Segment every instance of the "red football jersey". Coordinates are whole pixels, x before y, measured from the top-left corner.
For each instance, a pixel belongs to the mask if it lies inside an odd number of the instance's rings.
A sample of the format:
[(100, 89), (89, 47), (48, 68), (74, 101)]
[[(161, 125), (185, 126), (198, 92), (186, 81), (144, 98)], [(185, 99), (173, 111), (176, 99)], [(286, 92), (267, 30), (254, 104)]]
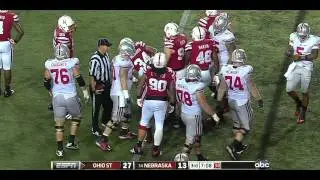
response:
[(144, 42), (141, 41), (137, 42), (136, 41), (135, 46), (136, 52), (135, 53), (131, 58), (132, 62), (134, 65), (134, 70), (137, 71), (139, 71), (141, 67), (142, 68), (145, 70), (146, 70), (147, 65), (150, 58), (146, 49), (146, 44)]
[(203, 39), (205, 40), (195, 41), (189, 42), (186, 46), (185, 52), (190, 51), (191, 51), (190, 62), (190, 64), (194, 64), (198, 65), (201, 69), (202, 70), (208, 70), (209, 68), (212, 64), (212, 53), (216, 53), (218, 52), (218, 48), (215, 45), (214, 41), (210, 39)]
[(187, 43), (187, 38), (184, 34), (180, 34), (169, 38), (165, 38), (165, 40), (164, 44), (166, 48), (174, 50), (174, 52), (171, 56), (167, 65), (167, 66), (171, 68), (175, 71), (183, 69), (185, 65), (184, 62), (185, 46)]
[(156, 97), (154, 96), (161, 97), (167, 97), (168, 95), (167, 90), (168, 90), (171, 83), (174, 82), (175, 78), (175, 73), (172, 69), (167, 67), (165, 73), (159, 76), (154, 72), (150, 66), (149, 67), (148, 65), (145, 73), (146, 79), (146, 97)]
[(204, 38), (209, 39), (210, 37), (210, 32), (208, 31), (210, 27), (213, 23), (215, 19), (218, 15), (214, 15), (216, 16), (208, 16), (200, 19), (198, 23), (199, 23), (199, 26), (204, 28), (206, 31), (206, 37)]
[(74, 51), (73, 53), (74, 48), (74, 44), (72, 34), (73, 33), (69, 32), (65, 33), (63, 30), (58, 27), (54, 30), (53, 43), (54, 48), (57, 44), (61, 43), (59, 44), (65, 44), (69, 47), (70, 53), (70, 57), (73, 57), (74, 55)]
[(9, 41), (7, 40), (11, 39), (11, 31), (14, 22), (19, 22), (19, 18), (18, 15), (11, 11), (5, 10), (1, 10), (0, 13), (0, 41)]

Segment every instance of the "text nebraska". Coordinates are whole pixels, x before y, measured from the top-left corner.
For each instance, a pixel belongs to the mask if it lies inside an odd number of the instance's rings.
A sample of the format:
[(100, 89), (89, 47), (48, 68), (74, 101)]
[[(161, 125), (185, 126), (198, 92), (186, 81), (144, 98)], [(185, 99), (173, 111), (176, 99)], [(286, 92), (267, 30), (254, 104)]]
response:
[(146, 163), (139, 164), (139, 168), (148, 169), (174, 169), (175, 167), (173, 163), (169, 162), (152, 162), (148, 163), (144, 162)]

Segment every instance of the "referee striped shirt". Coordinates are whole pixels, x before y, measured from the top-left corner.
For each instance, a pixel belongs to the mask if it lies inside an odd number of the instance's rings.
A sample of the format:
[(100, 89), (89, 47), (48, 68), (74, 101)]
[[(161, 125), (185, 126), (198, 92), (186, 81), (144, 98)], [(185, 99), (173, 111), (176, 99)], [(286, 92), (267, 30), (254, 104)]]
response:
[(104, 55), (102, 54), (98, 51), (96, 51), (92, 57), (91, 57), (89, 65), (89, 75), (93, 77), (97, 81), (99, 81), (103, 83), (111, 83), (111, 61), (110, 63), (108, 54)]

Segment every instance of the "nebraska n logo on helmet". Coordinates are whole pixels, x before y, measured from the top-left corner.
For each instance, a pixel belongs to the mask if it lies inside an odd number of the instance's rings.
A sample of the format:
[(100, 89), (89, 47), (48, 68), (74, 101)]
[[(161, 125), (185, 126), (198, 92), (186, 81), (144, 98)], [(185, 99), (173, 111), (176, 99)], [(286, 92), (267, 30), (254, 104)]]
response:
[(166, 24), (164, 28), (164, 31), (167, 38), (169, 38), (178, 34), (179, 34), (179, 30), (178, 32), (179, 26), (175, 23), (171, 22), (167, 24)]
[(192, 33), (191, 35), (193, 40), (198, 41), (198, 40), (202, 40), (204, 39), (206, 34), (206, 31), (203, 27), (197, 26), (193, 28)]
[(72, 25), (73, 26), (75, 24), (73, 20), (70, 16), (64, 15), (65, 16), (61, 16), (58, 21), (58, 25), (60, 29), (61, 29), (65, 32), (69, 32)]
[(303, 41), (307, 39), (308, 38), (309, 38), (310, 33), (311, 29), (310, 31), (310, 26), (306, 23), (300, 23), (297, 27), (297, 34), (301, 42), (302, 41)]

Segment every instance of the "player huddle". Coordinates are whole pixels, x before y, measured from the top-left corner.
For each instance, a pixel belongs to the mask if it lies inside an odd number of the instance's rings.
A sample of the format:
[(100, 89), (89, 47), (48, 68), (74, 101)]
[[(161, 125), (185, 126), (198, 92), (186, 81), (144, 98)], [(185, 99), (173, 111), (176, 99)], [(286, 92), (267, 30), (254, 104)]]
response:
[[(206, 17), (200, 19), (199, 24), (192, 29), (190, 42), (187, 36), (179, 31), (179, 26), (172, 22), (164, 25), (164, 47), (163, 52), (159, 52), (154, 48), (141, 41), (135, 42), (129, 37), (123, 38), (118, 45), (118, 54), (112, 59), (112, 84), (110, 96), (113, 102), (112, 116), (100, 138), (96, 141), (96, 145), (104, 151), (112, 150), (109, 138), (115, 126), (121, 126), (119, 139), (138, 139), (138, 141), (129, 152), (142, 156), (144, 141), (153, 143), (152, 156), (161, 156), (161, 143), (164, 133), (163, 129), (165, 120), (172, 121), (177, 128), (181, 119), (186, 128), (186, 139), (179, 157), (184, 157), (188, 159), (190, 152), (194, 148), (199, 161), (208, 160), (201, 154), (200, 147), (204, 121), (209, 121), (217, 125), (222, 118), (224, 112), (230, 111), (232, 115), (234, 141), (225, 148), (233, 160), (239, 160), (239, 156), (249, 147), (243, 143), (244, 136), (252, 130), (253, 112), (251, 106), (251, 95), (258, 101), (258, 107), (263, 108), (262, 98), (251, 76), (253, 72), (253, 67), (246, 64), (247, 58), (245, 50), (235, 47), (235, 37), (231, 29), (230, 17), (226, 13), (216, 10), (206, 10)], [(85, 82), (79, 72), (79, 60), (74, 55), (72, 33), (75, 29), (75, 24), (69, 16), (63, 16), (59, 20), (57, 29), (54, 34), (55, 59), (50, 59), (45, 62), (46, 67), (44, 85), (52, 94), (56, 133), (58, 148), (56, 154), (60, 157), (64, 156), (63, 141), (63, 135), (65, 116), (71, 114), (71, 131), (66, 148), (73, 149), (79, 148), (75, 140), (76, 132), (81, 120), (81, 105), (76, 90), (75, 80), (83, 90), (84, 99), (88, 101), (89, 97)], [(308, 96), (307, 91), (311, 76), (312, 62), (317, 56), (315, 49), (318, 49), (319, 39), (310, 35), (310, 27), (305, 22), (298, 26), (297, 32), (290, 35), (290, 44), (293, 48), (287, 51), (288, 56), (293, 58), (294, 62), (290, 66), (286, 75), (288, 79), (287, 88), (288, 94), (297, 102), (297, 109), (298, 123), (303, 123), (305, 119), (305, 111), (308, 104)], [(132, 110), (132, 88), (134, 80), (138, 81), (137, 96), (137, 104), (141, 110), (141, 115), (137, 134), (130, 131), (130, 122)], [(207, 88), (211, 90), (216, 101), (217, 106), (213, 109), (208, 103), (207, 98), (204, 93)], [(301, 81), (304, 88), (302, 102), (293, 89)], [(151, 119), (154, 119), (154, 135), (152, 136)]]

